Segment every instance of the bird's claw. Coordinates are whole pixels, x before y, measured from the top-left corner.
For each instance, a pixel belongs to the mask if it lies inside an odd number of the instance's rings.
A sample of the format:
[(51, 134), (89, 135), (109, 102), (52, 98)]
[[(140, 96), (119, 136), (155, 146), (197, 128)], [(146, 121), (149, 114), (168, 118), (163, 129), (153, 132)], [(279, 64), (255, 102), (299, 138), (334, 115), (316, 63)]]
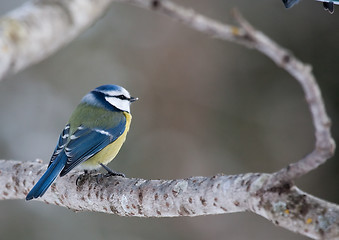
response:
[(76, 180), (76, 184), (77, 186), (81, 185), (92, 176), (92, 175), (97, 173), (97, 170), (93, 170), (89, 171), (88, 170), (84, 170), (84, 173), (79, 175)]
[(104, 180), (102, 179), (107, 178), (113, 176), (120, 176), (125, 178), (125, 174), (121, 173), (113, 172), (109, 172), (105, 174), (103, 174), (101, 173), (96, 175), (96, 180), (97, 184), (99, 184)]
[(110, 172), (109, 172), (104, 175), (106, 177), (115, 176), (119, 176), (125, 178), (126, 177), (125, 174), (117, 172), (112, 172), (114, 171)]
[(84, 173), (84, 174), (79, 175), (76, 180), (76, 186), (83, 185), (85, 181), (89, 179), (90, 175), (88, 173)]
[(96, 174), (94, 177), (96, 178), (96, 181), (98, 184), (105, 178), (113, 176), (119, 176), (124, 178), (126, 177), (125, 174), (117, 172), (115, 172), (106, 166), (102, 164), (102, 165), (105, 169), (107, 172), (106, 174), (102, 174), (102, 173), (97, 174), (97, 171), (98, 170), (94, 170), (88, 171), (89, 170), (84, 170), (84, 173), (78, 176), (76, 180), (76, 186), (79, 186), (84, 184), (84, 182), (88, 180), (92, 175)]
[(114, 176), (120, 176), (125, 178), (126, 177), (125, 174), (117, 172), (116, 172), (112, 170), (108, 167), (105, 165), (101, 163), (99, 164), (108, 172), (103, 176), (107, 177)]

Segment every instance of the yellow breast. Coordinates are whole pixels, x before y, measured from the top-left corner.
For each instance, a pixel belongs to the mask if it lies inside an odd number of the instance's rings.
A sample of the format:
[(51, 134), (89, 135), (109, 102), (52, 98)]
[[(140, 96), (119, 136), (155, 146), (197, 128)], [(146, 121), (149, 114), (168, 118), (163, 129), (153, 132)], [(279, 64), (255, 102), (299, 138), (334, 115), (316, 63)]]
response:
[(108, 145), (103, 149), (92, 157), (80, 165), (81, 168), (90, 170), (92, 169), (96, 169), (100, 167), (99, 163), (105, 164), (105, 165), (110, 162), (115, 158), (126, 139), (126, 136), (129, 130), (132, 117), (128, 112), (124, 112), (124, 114), (126, 118), (126, 125), (125, 130), (122, 135), (118, 138), (112, 143)]

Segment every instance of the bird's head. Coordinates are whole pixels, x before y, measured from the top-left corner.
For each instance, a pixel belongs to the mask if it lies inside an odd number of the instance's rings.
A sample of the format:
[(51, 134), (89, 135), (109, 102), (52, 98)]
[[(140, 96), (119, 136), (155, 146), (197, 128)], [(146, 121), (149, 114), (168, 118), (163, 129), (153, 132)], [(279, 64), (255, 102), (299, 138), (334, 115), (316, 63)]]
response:
[(107, 109), (112, 110), (117, 109), (123, 111), (130, 112), (130, 104), (135, 101), (139, 99), (137, 98), (131, 97), (129, 92), (125, 89), (122, 87), (115, 85), (105, 85), (98, 87), (93, 90), (86, 95), (84, 97), (81, 102), (96, 106), (107, 108)]

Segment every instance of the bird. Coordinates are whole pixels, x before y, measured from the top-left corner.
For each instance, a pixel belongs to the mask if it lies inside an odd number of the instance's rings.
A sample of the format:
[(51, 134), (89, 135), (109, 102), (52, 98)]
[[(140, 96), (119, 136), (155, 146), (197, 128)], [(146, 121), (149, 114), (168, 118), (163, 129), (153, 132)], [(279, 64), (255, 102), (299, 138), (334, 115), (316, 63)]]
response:
[(105, 169), (112, 175), (122, 175), (111, 170), (105, 165), (114, 159), (125, 141), (127, 133), (129, 130), (132, 117), (130, 113), (130, 104), (139, 98), (131, 97), (129, 92), (121, 86), (109, 84), (100, 86), (86, 94), (73, 112), (68, 122), (61, 133), (56, 147), (51, 157), (47, 170), (26, 196), (27, 201), (36, 198), (42, 197), (47, 190), (59, 175), (62, 177), (76, 167), (87, 171), (97, 169), (101, 167)]
[[(339, 0), (316, 0), (322, 2), (323, 4), (324, 9), (328, 11), (332, 14), (334, 11), (334, 4), (339, 5)], [(300, 1), (298, 0), (282, 0), (286, 8), (290, 8), (292, 7)]]

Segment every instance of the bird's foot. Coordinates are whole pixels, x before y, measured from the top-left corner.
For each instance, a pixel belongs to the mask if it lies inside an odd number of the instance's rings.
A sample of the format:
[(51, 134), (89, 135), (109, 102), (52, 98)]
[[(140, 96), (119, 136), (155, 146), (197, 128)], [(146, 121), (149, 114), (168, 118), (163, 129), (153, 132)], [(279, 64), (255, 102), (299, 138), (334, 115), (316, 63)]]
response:
[(103, 176), (105, 177), (116, 176), (120, 176), (125, 178), (126, 177), (125, 174), (116, 172), (112, 170), (108, 167), (105, 165), (101, 163), (99, 164), (108, 172)]
[(99, 184), (104, 180), (105, 176), (104, 174), (100, 173), (96, 175), (96, 180), (97, 184)]
[(98, 170), (96, 169), (90, 170), (86, 170), (85, 168), (84, 173), (84, 174), (93, 175), (97, 174), (98, 172)]
[(88, 180), (91, 176), (97, 173), (97, 170), (84, 170), (84, 173), (79, 175), (76, 180), (76, 185), (78, 186), (84, 184), (84, 182)]
[(84, 184), (90, 177), (91, 176), (87, 173), (85, 173), (80, 175), (79, 175), (76, 180), (76, 186), (79, 186)]

